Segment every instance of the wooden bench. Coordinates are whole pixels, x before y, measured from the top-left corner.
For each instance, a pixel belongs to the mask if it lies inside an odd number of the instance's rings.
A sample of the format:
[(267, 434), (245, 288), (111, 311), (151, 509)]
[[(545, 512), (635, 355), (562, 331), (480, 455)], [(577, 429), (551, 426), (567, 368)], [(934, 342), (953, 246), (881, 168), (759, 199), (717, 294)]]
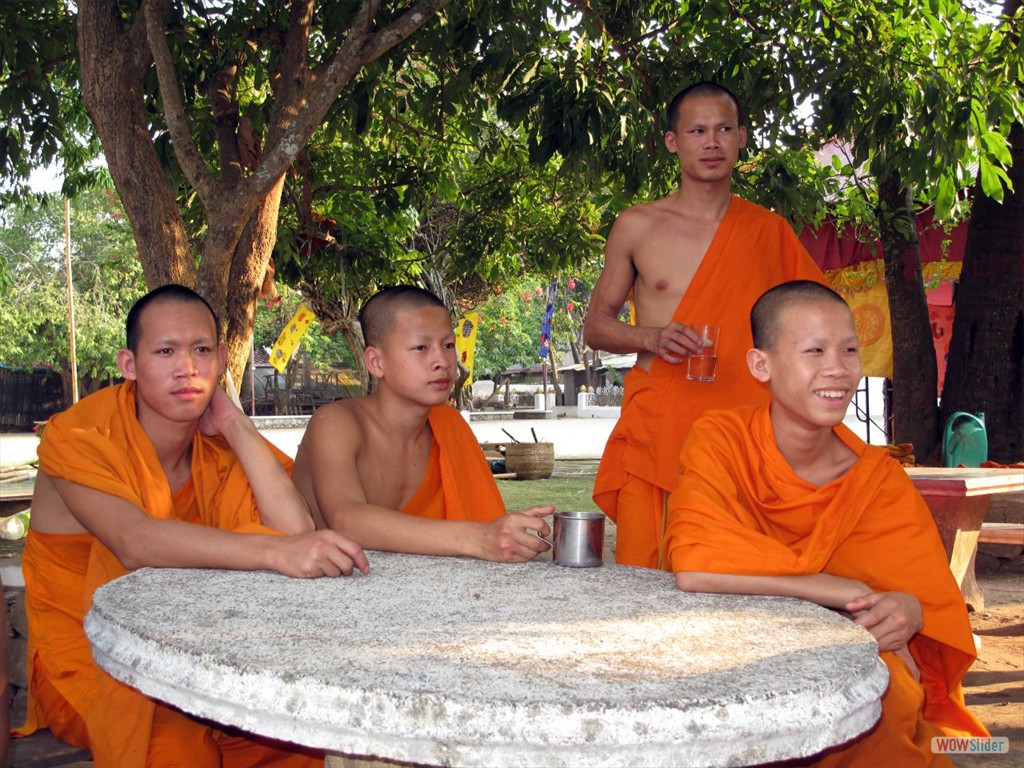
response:
[(1013, 545), (1024, 547), (1024, 524), (987, 522), (982, 525), (978, 539), (978, 543), (1004, 544)]
[[(984, 609), (984, 596), (977, 583), (974, 571), (977, 545), (981, 539), (985, 521), (993, 495), (1021, 494), (1024, 489), (1024, 471), (1011, 468), (951, 468), (907, 467), (906, 472), (930, 509), (948, 558), (951, 570), (968, 605), (977, 610)], [(990, 524), (990, 535), (996, 535), (996, 529)]]

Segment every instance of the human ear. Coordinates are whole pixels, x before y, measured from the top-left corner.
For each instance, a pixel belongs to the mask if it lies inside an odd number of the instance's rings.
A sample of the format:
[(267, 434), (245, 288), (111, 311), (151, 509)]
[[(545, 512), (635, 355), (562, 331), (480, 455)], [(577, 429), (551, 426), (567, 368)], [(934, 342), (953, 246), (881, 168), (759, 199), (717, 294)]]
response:
[(119, 350), (117, 357), (117, 364), (123, 378), (132, 381), (136, 380), (135, 363), (135, 357), (133, 352), (125, 347)]
[(379, 379), (383, 377), (384, 369), (381, 350), (377, 347), (373, 346), (369, 346), (364, 349), (363, 358), (364, 364), (368, 372), (375, 378)]
[(667, 131), (664, 138), (665, 144), (668, 151), (674, 154), (677, 152), (678, 148), (677, 139), (674, 131)]
[(744, 125), (742, 125), (738, 128), (740, 140), (740, 148), (746, 148), (748, 136), (747, 131), (747, 127)]
[(768, 382), (770, 378), (769, 362), (766, 353), (761, 349), (753, 348), (747, 351), (746, 358), (748, 368), (752, 376), (759, 381), (764, 382)]

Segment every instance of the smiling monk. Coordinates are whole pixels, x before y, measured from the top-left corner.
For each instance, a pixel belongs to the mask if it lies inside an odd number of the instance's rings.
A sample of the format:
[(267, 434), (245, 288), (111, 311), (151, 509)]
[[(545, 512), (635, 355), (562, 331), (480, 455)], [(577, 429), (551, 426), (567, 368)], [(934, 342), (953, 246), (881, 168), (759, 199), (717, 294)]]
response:
[(552, 507), (534, 507), (521, 513), (507, 513), (487, 462), (471, 429), (457, 410), (446, 404), (458, 370), (452, 319), (445, 305), (432, 293), (412, 285), (385, 288), (367, 301), (359, 314), (365, 342), (364, 365), (377, 384), (371, 395), (339, 401), (319, 408), (312, 417), (298, 451), (293, 472), (297, 487), (306, 497), (318, 526), (334, 528), (369, 549), (431, 555), (464, 555), (492, 561), (523, 562), (550, 548), (537, 534), (547, 536), (551, 530), (541, 516), (552, 513)]
[(829, 766), (849, 765), (950, 766), (948, 758), (931, 753), (933, 736), (988, 734), (965, 706), (960, 680), (976, 656), (965, 605), (950, 570), (931, 514), (902, 468), (880, 447), (866, 445), (841, 423), (861, 377), (859, 347), (851, 312), (839, 294), (814, 282), (796, 281), (771, 289), (755, 304), (751, 316), (754, 346), (746, 355), (751, 375), (770, 389), (771, 405), (710, 412), (694, 424), (681, 455), (681, 472), (669, 502), (668, 553), (678, 586), (685, 591), (793, 596), (846, 613), (874, 636), (891, 677), (880, 721), (868, 734), (816, 757), (812, 763)]
[(23, 555), (30, 637), (27, 662), (30, 693), (27, 721), (17, 736), (47, 727), (62, 740), (91, 751), (97, 768), (291, 766), (322, 766), (323, 754), (200, 722), (155, 701), (110, 677), (95, 664), (82, 624), (94, 591), (106, 582), (143, 566), (273, 570), (294, 577), (335, 576), (369, 568), (360, 547), (332, 531), (317, 531), (305, 503), (289, 478), (290, 460), (262, 438), (253, 425), (218, 386), (227, 350), (218, 343), (218, 322), (211, 308), (197, 293), (180, 285), (164, 285), (141, 298), (127, 314), (127, 346), (119, 352), (117, 362), (126, 383), (101, 390), (48, 421), (38, 451), (40, 462), (32, 506), (32, 521)]

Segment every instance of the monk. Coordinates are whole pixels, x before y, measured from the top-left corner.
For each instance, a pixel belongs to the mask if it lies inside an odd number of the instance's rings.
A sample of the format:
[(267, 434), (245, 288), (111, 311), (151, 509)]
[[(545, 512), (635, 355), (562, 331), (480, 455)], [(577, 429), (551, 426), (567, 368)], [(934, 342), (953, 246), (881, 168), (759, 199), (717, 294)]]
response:
[(168, 284), (149, 293), (134, 304), (126, 319), (127, 345), (116, 358), (125, 383), (98, 391), (49, 421), (38, 449), (40, 463), (32, 506), (32, 522), (23, 555), (29, 628), (28, 671), (30, 694), (27, 719), (18, 736), (48, 726), (58, 738), (91, 752), (98, 768), (197, 766), (322, 766), (323, 754), (214, 727), (160, 704), (115, 680), (94, 664), (82, 623), (96, 587), (142, 566), (273, 570), (292, 577), (336, 576), (369, 569), (360, 547), (332, 531), (316, 531), (307, 507), (288, 476), (290, 460), (271, 446), (217, 385), (227, 352), (218, 342), (218, 322), (208, 303), (188, 288)]
[(368, 549), (430, 555), (464, 555), (492, 561), (524, 562), (551, 548), (540, 536), (549, 536), (550, 528), (541, 517), (554, 511), (542, 505), (519, 513), (507, 513), (487, 462), (472, 431), (459, 412), (446, 403), (458, 370), (452, 319), (445, 305), (432, 293), (414, 286), (388, 287), (369, 299), (359, 313), (365, 344), (364, 365), (377, 384), (372, 394), (324, 405), (313, 414), (297, 453), (293, 476), (310, 507), (318, 526), (333, 528)]
[(891, 677), (880, 721), (869, 733), (816, 757), (815, 765), (952, 765), (943, 755), (932, 754), (931, 738), (944, 735), (985, 736), (987, 731), (966, 708), (960, 681), (976, 656), (965, 604), (949, 569), (939, 535), (927, 507), (900, 466), (883, 447), (868, 446), (841, 423), (862, 374), (853, 316), (841, 297), (815, 282), (795, 281), (769, 290), (755, 305), (750, 316), (754, 346), (747, 354), (749, 371), (770, 393), (770, 404), (709, 412), (695, 423), (681, 452), (679, 481), (670, 498), (667, 549), (678, 586), (683, 591), (792, 596), (843, 612), (873, 635)]
[[(667, 197), (627, 209), (617, 218), (607, 240), (605, 263), (591, 299), (584, 327), (586, 341), (594, 348), (619, 353), (637, 353), (636, 366), (626, 375), (621, 415), (602, 456), (594, 489), (594, 501), (617, 523), (617, 563), (654, 568), (665, 567), (663, 540), (666, 499), (676, 479), (678, 454), (689, 427), (705, 410), (767, 400), (766, 395), (746, 374), (744, 355), (751, 343), (745, 319), (752, 303), (768, 288), (791, 279), (825, 280), (784, 218), (732, 195), (732, 171), (748, 137), (737, 98), (723, 87), (703, 81), (682, 91), (670, 102), (665, 146), (678, 157), (681, 175), (680, 189)], [(687, 356), (703, 348), (689, 324), (710, 323), (722, 328), (715, 382), (687, 381)], [(620, 322), (617, 315), (629, 297), (635, 310), (635, 324)]]

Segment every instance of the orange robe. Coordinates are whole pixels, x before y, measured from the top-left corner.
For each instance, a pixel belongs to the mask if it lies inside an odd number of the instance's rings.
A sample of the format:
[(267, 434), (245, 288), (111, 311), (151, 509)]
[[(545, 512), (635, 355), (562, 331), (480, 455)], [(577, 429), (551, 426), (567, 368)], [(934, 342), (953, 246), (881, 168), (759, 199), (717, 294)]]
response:
[(429, 414), (429, 421), (434, 438), (425, 477), (417, 491), (401, 511), (421, 518), (490, 522), (505, 514), (506, 509), (490, 468), (481, 450), (476, 437), (458, 410), (447, 405), (439, 405), (432, 408)]
[(788, 280), (805, 279), (828, 284), (786, 221), (770, 211), (735, 196), (672, 318), (680, 323), (714, 323), (722, 328), (715, 383), (687, 381), (687, 361), (674, 365), (655, 357), (648, 372), (637, 366), (627, 373), (621, 415), (606, 445), (595, 482), (594, 501), (617, 525), (616, 561), (621, 564), (664, 568), (663, 535), (666, 497), (673, 487), (678, 469), (678, 455), (691, 424), (707, 409), (768, 402), (767, 388), (748, 374), (745, 353), (753, 346), (748, 317), (753, 304), (767, 290)]
[[(82, 624), (96, 588), (128, 572), (109, 549), (90, 534), (47, 534), (30, 530), (23, 554), (26, 589), (25, 599), (30, 631), (27, 664), (30, 692), (26, 723), (16, 733), (25, 736), (47, 726), (61, 739), (92, 752), (97, 768), (130, 768), (148, 765), (221, 765), (250, 766), (260, 765), (303, 766), (322, 765), (322, 753), (254, 737), (231, 735), (194, 720), (113, 679), (95, 664)], [(41, 468), (49, 474), (129, 501), (153, 517), (179, 520), (240, 532), (277, 533), (261, 524), (254, 497), (239, 460), (223, 440), (196, 433), (192, 448), (191, 479), (173, 496), (153, 447), (135, 416), (135, 385), (131, 382), (97, 392), (49, 421), (38, 450)], [(272, 447), (280, 463), (290, 468), (290, 458)]]
[(710, 412), (694, 424), (680, 457), (682, 468), (669, 502), (667, 550), (673, 572), (687, 571), (753, 575), (799, 575), (821, 573), (862, 581), (876, 591), (899, 591), (914, 595), (922, 605), (925, 626), (908, 644), (922, 677), (918, 684), (902, 660), (889, 651), (880, 654), (890, 671), (890, 686), (882, 701), (882, 720), (872, 731), (847, 745), (824, 754), (823, 765), (842, 765), (846, 759), (858, 765), (949, 765), (945, 758), (931, 754), (930, 737), (944, 735), (989, 735), (965, 705), (960, 681), (977, 656), (964, 602), (950, 570), (935, 524), (926, 505), (903, 470), (885, 448), (866, 445), (842, 424), (834, 428), (835, 434), (860, 457), (846, 474), (820, 488), (799, 478), (778, 451), (768, 408), (747, 406), (731, 410)]

